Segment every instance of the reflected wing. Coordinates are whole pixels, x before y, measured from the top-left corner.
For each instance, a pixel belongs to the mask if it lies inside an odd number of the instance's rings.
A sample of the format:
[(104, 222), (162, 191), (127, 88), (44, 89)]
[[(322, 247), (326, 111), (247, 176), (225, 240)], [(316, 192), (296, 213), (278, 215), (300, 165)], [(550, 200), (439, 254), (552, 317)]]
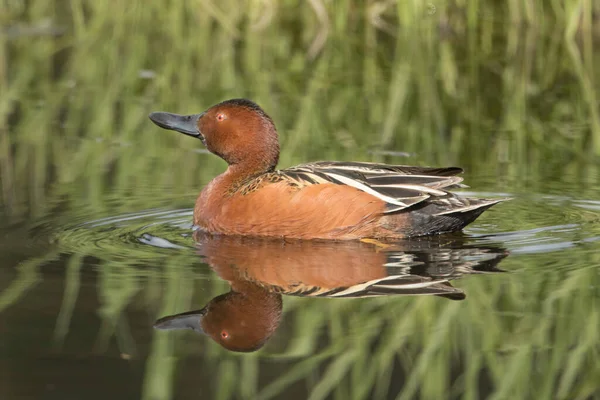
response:
[(392, 275), (354, 285), (349, 287), (323, 288), (312, 286), (300, 285), (290, 290), (286, 290), (285, 294), (306, 297), (352, 298), (358, 298), (397, 295), (437, 295), (447, 297), (456, 300), (461, 300), (465, 298), (464, 292), (451, 286), (447, 279), (433, 279), (429, 277), (414, 275)]

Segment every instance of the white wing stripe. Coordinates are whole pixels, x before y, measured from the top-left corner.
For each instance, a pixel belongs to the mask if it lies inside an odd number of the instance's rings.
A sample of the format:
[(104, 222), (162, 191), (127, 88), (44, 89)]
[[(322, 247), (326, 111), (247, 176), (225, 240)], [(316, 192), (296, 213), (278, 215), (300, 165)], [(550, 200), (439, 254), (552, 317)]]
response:
[(412, 190), (419, 192), (428, 193), (437, 196), (444, 196), (448, 194), (443, 191), (431, 188), (426, 186), (410, 184), (399, 184), (397, 185), (372, 185), (371, 187), (376, 188), (374, 187), (381, 188), (396, 188)]
[(391, 285), (380, 284), (380, 282), (384, 282), (390, 280), (398, 278), (397, 276), (389, 276), (387, 277), (373, 280), (360, 284), (352, 286), (342, 291), (341, 291), (329, 296), (332, 297), (338, 297), (356, 293), (367, 290), (371, 287), (375, 288), (402, 289), (414, 289), (425, 288), (439, 284), (448, 281), (448, 279), (430, 280), (416, 283), (412, 283), (408, 284), (402, 283)]
[(327, 175), (349, 186), (351, 186), (370, 194), (388, 203), (406, 207), (408, 206), (406, 204), (396, 199), (389, 196), (384, 195), (374, 190), (370, 187), (364, 184), (353, 179), (342, 176), (337, 174), (326, 172), (326, 176)]

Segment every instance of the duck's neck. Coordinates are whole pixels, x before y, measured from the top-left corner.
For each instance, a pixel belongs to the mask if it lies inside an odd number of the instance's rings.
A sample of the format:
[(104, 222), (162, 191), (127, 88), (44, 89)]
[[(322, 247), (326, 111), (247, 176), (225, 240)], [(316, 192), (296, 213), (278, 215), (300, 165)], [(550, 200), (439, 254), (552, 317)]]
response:
[(223, 179), (222, 184), (226, 185), (229, 191), (234, 191), (241, 186), (256, 177), (271, 172), (275, 169), (276, 163), (242, 162), (244, 163), (230, 164), (227, 169), (222, 175)]
[(225, 173), (233, 179), (234, 181), (239, 180), (244, 180), (270, 172), (275, 169), (275, 164), (264, 164), (249, 162), (242, 163), (229, 165)]
[(213, 179), (206, 188), (202, 191), (200, 199), (207, 202), (210, 197), (219, 204), (220, 202), (213, 199), (217, 198), (222, 199), (236, 192), (243, 185), (253, 179), (261, 175), (272, 171), (275, 167), (265, 168), (259, 168), (255, 165), (239, 163), (241, 164), (230, 164), (225, 172)]
[(237, 192), (239, 188), (254, 178), (274, 170), (276, 163), (264, 166), (250, 163), (237, 163), (229, 165), (226, 171), (212, 180), (201, 192), (196, 202), (194, 212), (194, 224), (204, 227), (207, 223), (207, 216), (217, 215), (225, 199), (230, 197)]

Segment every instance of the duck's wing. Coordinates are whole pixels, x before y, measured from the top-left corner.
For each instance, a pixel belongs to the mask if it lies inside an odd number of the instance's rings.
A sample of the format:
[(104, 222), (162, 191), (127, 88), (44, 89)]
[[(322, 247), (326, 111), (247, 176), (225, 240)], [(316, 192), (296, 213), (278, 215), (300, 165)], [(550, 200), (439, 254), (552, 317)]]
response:
[(463, 169), (458, 167), (426, 167), (399, 165), (395, 165), (379, 163), (365, 162), (349, 162), (327, 161), (320, 161), (299, 165), (298, 167), (333, 169), (349, 171), (354, 171), (369, 175), (376, 175), (390, 173), (398, 173), (404, 175), (421, 175), (441, 177), (448, 177), (457, 175), (463, 172)]
[(445, 198), (452, 195), (446, 189), (457, 186), (463, 179), (455, 175), (461, 173), (462, 169), (457, 167), (441, 168), (433, 168), (382, 164), (362, 162), (330, 162), (324, 161), (300, 165), (277, 172), (283, 177), (297, 186), (304, 186), (316, 184), (330, 183), (341, 184), (351, 186), (368, 193), (386, 202), (386, 213), (396, 212), (431, 198)]
[(290, 287), (284, 293), (288, 295), (308, 297), (349, 298), (357, 298), (374, 297), (394, 295), (435, 295), (445, 297), (456, 300), (461, 300), (465, 298), (465, 293), (461, 290), (453, 287), (448, 281), (453, 278), (443, 279), (437, 279), (416, 275), (392, 275), (346, 287), (325, 288), (300, 284), (296, 287)]

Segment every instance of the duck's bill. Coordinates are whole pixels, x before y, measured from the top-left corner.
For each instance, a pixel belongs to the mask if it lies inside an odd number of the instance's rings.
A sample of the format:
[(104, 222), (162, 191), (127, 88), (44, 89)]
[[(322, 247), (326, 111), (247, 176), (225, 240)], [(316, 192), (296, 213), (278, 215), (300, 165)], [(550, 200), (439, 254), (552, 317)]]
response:
[(165, 129), (177, 131), (196, 138), (201, 138), (201, 135), (198, 129), (197, 123), (202, 114), (185, 115), (181, 115), (165, 112), (152, 112), (149, 116), (152, 122), (153, 122), (160, 127)]
[(168, 316), (158, 319), (153, 326), (155, 329), (166, 330), (191, 329), (199, 333), (204, 334), (201, 324), (202, 319), (206, 313), (206, 309), (199, 310)]

